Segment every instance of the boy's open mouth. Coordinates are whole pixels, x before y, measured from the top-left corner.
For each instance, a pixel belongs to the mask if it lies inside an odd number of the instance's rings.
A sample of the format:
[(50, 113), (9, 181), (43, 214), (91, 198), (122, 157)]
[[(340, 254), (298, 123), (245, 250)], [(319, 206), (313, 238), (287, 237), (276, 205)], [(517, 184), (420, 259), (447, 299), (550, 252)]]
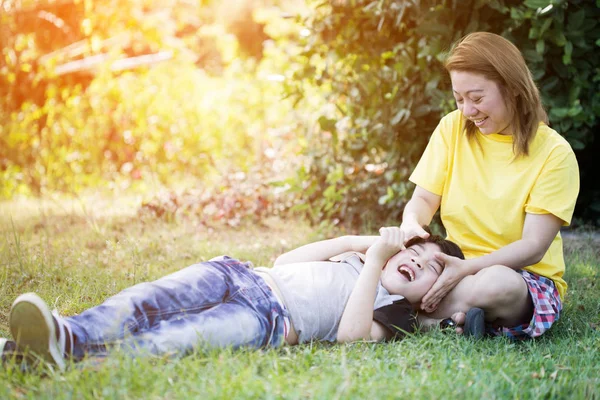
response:
[(399, 267), (398, 268), (398, 272), (405, 277), (410, 282), (414, 281), (415, 277), (414, 272), (409, 268), (403, 265)]

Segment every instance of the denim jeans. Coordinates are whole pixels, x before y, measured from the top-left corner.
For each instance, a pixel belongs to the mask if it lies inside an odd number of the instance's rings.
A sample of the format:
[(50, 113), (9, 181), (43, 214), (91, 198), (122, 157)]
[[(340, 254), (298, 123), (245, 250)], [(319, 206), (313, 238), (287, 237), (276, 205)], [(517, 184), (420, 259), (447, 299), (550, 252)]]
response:
[(197, 348), (250, 347), (281, 346), (284, 342), (284, 318), (289, 316), (270, 288), (260, 276), (252, 271), (249, 265), (223, 255), (209, 261), (193, 265), (152, 282), (141, 283), (126, 289), (102, 303), (75, 316), (62, 318), (72, 329), (74, 346), (73, 357), (78, 360), (86, 355), (103, 354), (111, 347), (117, 347), (134, 354), (142, 352), (159, 355), (167, 354), (182, 355)]

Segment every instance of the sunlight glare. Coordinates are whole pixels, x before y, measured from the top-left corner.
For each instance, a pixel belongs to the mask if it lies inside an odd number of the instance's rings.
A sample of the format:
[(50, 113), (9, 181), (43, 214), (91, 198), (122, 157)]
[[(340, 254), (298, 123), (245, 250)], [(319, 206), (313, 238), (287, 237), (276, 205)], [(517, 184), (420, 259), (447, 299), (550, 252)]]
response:
[(273, 82), (281, 82), (285, 81), (285, 76), (280, 74), (271, 74), (267, 76), (267, 80)]

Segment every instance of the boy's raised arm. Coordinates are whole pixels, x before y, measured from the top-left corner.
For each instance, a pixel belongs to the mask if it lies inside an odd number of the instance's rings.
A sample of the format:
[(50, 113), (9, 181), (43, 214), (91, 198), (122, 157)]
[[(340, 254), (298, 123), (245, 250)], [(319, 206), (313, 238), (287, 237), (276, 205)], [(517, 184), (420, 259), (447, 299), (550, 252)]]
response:
[(403, 248), (403, 235), (399, 228), (380, 228), (381, 235), (366, 253), (366, 261), (360, 275), (345, 307), (340, 323), (337, 335), (337, 342), (350, 342), (363, 339), (383, 341), (388, 331), (373, 319), (373, 309), (376, 295), (377, 285), (380, 279), (382, 270), (389, 259)]
[(332, 257), (345, 252), (352, 251), (363, 253), (372, 245), (379, 236), (363, 236), (347, 235), (325, 240), (314, 242), (294, 249), (279, 256), (273, 265), (278, 265), (311, 261), (325, 261)]

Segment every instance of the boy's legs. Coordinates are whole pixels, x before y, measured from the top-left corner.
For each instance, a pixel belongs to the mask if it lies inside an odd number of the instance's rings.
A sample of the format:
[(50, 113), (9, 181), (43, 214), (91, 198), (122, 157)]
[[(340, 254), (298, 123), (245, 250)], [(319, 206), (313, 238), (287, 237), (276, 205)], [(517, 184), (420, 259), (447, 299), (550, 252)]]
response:
[[(128, 337), (116, 345), (127, 353), (138, 354), (143, 351), (152, 354), (160, 354), (183, 355), (197, 349), (207, 348), (242, 347), (260, 348), (269, 345), (278, 346), (283, 343), (283, 320), (282, 315), (270, 315), (272, 306), (268, 302), (259, 301), (257, 305), (255, 301), (265, 294), (247, 292), (242, 296), (237, 296), (233, 301), (221, 304), (200, 313), (183, 315), (159, 322), (159, 327)], [(252, 296), (254, 304), (250, 304), (243, 296)]]
[(64, 319), (72, 328), (74, 339), (74, 355), (81, 358), (86, 352), (102, 351), (104, 345), (120, 340), (130, 334), (134, 334), (158, 327), (160, 322), (176, 316), (200, 312), (223, 302), (233, 282), (231, 276), (236, 271), (248, 269), (245, 265), (236, 260), (229, 259), (221, 261), (211, 261), (190, 266), (152, 282), (142, 283), (126, 289), (108, 299), (100, 305), (87, 310), (78, 315)]
[[(90, 352), (103, 352), (105, 344), (121, 340), (128, 334), (134, 335), (159, 328), (161, 321), (176, 320), (176, 318), (201, 312), (237, 297), (244, 298), (243, 294), (257, 285), (263, 292), (269, 289), (256, 284), (256, 278), (265, 285), (263, 281), (250, 271), (246, 265), (236, 260), (224, 258), (189, 267), (153, 282), (140, 284), (125, 290), (107, 300), (103, 304), (88, 310), (77, 316), (66, 318), (55, 317), (54, 322), (67, 326), (72, 330), (73, 354), (78, 359)], [(31, 309), (28, 305), (24, 308), (14, 304), (15, 313), (11, 312), (11, 321), (14, 313), (17, 322), (10, 327), (16, 339), (30, 325), (41, 324), (47, 326), (52, 324), (46, 321), (17, 318), (27, 313), (17, 311)], [(34, 351), (47, 349), (48, 338), (34, 338), (38, 343), (27, 343)], [(176, 347), (185, 348), (190, 346), (179, 343)], [(32, 307), (37, 314), (40, 307)], [(193, 340), (199, 339), (197, 334)], [(191, 335), (185, 337), (191, 340)]]

